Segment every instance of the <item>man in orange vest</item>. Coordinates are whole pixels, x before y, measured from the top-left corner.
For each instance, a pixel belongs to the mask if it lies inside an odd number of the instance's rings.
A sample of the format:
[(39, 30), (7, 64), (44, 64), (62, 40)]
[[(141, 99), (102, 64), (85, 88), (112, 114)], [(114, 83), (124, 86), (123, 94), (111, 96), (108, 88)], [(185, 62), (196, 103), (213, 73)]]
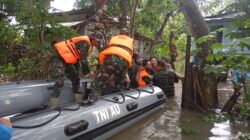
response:
[(102, 51), (99, 55), (99, 59), (101, 66), (101, 71), (94, 83), (93, 89), (91, 90), (95, 93), (98, 93), (102, 95), (110, 94), (113, 93), (125, 90), (127, 89), (130, 82), (130, 81), (129, 77), (127, 73), (127, 69), (132, 66), (132, 60), (134, 44), (134, 40), (126, 35), (118, 35), (113, 37), (112, 37), (108, 44), (108, 47)]
[(101, 36), (98, 34), (93, 34), (89, 36), (82, 36), (74, 37), (70, 39), (54, 44), (54, 46), (56, 49), (60, 57), (60, 60), (55, 63), (55, 78), (57, 79), (55, 84), (53, 88), (53, 92), (50, 99), (50, 106), (54, 107), (57, 106), (58, 102), (58, 98), (60, 94), (60, 90), (64, 85), (64, 79), (65, 75), (70, 79), (72, 83), (73, 91), (75, 94), (75, 101), (77, 101), (81, 100), (83, 95), (82, 94), (79, 89), (80, 85), (80, 81), (79, 72), (81, 69), (83, 74), (88, 74), (89, 70), (87, 62), (87, 57), (89, 53), (91, 53), (93, 46), (100, 47), (101, 43)]
[(138, 72), (136, 77), (138, 85), (138, 87), (143, 87), (148, 85), (152, 83), (151, 82), (152, 76), (146, 71), (145, 66), (147, 65), (147, 61), (143, 61), (143, 62), (138, 64)]

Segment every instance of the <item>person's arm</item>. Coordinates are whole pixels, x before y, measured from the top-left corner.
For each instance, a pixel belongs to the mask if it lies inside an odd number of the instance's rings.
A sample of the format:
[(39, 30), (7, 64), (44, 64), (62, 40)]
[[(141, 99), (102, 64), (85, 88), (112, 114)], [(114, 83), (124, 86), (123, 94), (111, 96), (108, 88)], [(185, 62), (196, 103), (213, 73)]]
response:
[(10, 140), (13, 134), (13, 129), (10, 121), (6, 119), (2, 118), (0, 118), (0, 140)]
[(127, 72), (125, 75), (125, 80), (127, 83), (127, 87), (129, 87), (131, 81), (129, 76)]
[(174, 78), (174, 82), (177, 83), (179, 82), (179, 77), (175, 74)]
[(157, 77), (156, 75), (153, 75), (152, 81), (153, 85), (158, 85), (157, 80), (156, 76)]
[(9, 120), (2, 118), (0, 118), (0, 123), (1, 123), (7, 126), (12, 127), (11, 122)]
[(151, 84), (152, 80), (150, 77), (146, 76), (144, 76), (143, 78), (142, 76), (142, 80), (146, 82), (146, 84)]

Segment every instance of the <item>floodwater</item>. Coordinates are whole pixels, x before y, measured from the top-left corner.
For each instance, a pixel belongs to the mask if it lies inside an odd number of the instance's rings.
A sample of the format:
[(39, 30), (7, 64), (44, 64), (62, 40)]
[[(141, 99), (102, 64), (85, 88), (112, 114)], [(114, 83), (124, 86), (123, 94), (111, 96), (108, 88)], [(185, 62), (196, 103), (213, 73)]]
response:
[[(166, 103), (164, 107), (158, 111), (144, 119), (139, 122), (116, 135), (109, 139), (112, 140), (171, 140), (208, 140), (206, 139), (213, 140), (231, 140), (238, 139), (239, 131), (241, 129), (242, 124), (238, 123), (235, 121), (227, 121), (220, 123), (213, 123), (205, 122), (202, 118), (204, 115), (200, 113), (184, 110), (181, 109), (181, 85), (179, 82), (176, 86), (176, 97), (168, 98)], [(228, 84), (220, 84), (218, 89), (219, 91), (219, 96), (220, 106), (222, 106), (233, 93), (233, 88), (228, 86)], [(183, 125), (187, 126), (193, 132), (189, 135), (185, 134), (182, 134), (180, 126), (184, 126)], [(249, 126), (246, 131), (250, 132)]]

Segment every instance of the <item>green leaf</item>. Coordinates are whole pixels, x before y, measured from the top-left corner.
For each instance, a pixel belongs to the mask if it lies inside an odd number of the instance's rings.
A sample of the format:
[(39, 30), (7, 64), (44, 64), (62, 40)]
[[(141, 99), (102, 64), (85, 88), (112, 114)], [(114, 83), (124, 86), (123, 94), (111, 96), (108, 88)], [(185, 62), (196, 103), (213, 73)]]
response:
[(225, 28), (220, 28), (215, 31), (217, 32), (229, 32), (229, 30)]
[(209, 62), (213, 62), (214, 60), (214, 55), (213, 54), (209, 54), (206, 58), (207, 61)]
[(197, 39), (196, 42), (199, 44), (208, 42), (214, 39), (215, 37), (216, 36), (210, 34), (206, 36), (204, 36), (202, 37)]
[(225, 47), (221, 44), (223, 43), (214, 43), (211, 47), (212, 50), (215, 50), (224, 48)]
[(214, 57), (216, 61), (218, 61), (222, 59), (224, 57), (220, 54), (215, 54)]
[(249, 44), (250, 46), (250, 37), (247, 37), (240, 39), (240, 42), (242, 42), (246, 44)]

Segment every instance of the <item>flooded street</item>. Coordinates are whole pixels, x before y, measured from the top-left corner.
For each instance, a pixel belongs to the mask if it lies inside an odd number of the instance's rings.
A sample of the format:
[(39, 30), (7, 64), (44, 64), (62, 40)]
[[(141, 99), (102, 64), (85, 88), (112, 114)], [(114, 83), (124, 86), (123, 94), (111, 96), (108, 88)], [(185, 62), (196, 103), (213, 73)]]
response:
[[(165, 106), (161, 109), (150, 116), (142, 120), (131, 127), (128, 128), (122, 132), (112, 137), (110, 140), (146, 140), (150, 139), (151, 140), (165, 140), (169, 139), (170, 140), (174, 139), (181, 140), (207, 140), (205, 139), (214, 140), (219, 140), (238, 139), (238, 133), (241, 128), (236, 123), (231, 121), (227, 121), (220, 123), (211, 123), (205, 122), (202, 118), (204, 115), (200, 113), (185, 110), (181, 110), (181, 87), (180, 83), (176, 85), (176, 96), (172, 98), (168, 98)], [(233, 89), (229, 87), (222, 84), (223, 85), (219, 85), (219, 98), (221, 102), (220, 106), (224, 104), (231, 95)], [(187, 135), (182, 133), (182, 130), (180, 126), (184, 126), (191, 130), (192, 134)], [(227, 94), (226, 96), (222, 94)]]

